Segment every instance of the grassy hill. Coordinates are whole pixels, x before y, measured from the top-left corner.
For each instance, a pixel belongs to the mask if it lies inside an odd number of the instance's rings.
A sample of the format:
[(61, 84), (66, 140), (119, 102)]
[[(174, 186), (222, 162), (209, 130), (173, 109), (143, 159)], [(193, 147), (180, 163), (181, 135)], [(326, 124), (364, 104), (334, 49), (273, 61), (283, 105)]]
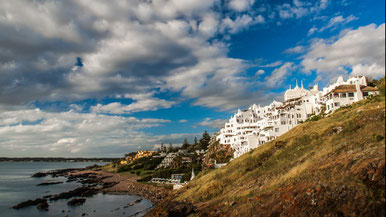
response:
[(300, 216), (385, 216), (385, 97), (378, 97), (368, 100), (363, 100), (340, 110), (329, 116), (313, 122), (307, 122), (294, 128), (274, 141), (268, 143), (232, 161), (226, 166), (220, 169), (203, 172), (192, 181), (184, 188), (178, 191), (150, 212), (147, 216)]

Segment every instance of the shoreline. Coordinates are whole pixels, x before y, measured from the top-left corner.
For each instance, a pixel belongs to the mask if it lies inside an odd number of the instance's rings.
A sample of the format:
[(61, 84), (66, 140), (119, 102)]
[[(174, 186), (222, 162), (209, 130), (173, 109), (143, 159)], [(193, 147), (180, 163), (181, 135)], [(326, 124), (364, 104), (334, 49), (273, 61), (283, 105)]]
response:
[(82, 168), (71, 168), (52, 170), (44, 172), (36, 172), (30, 177), (38, 179), (42, 177), (50, 177), (55, 178), (62, 177), (67, 180), (63, 182), (42, 182), (36, 186), (42, 186), (53, 185), (71, 182), (78, 183), (80, 186), (70, 190), (56, 194), (42, 195), (33, 200), (29, 200), (16, 204), (11, 208), (16, 209), (22, 209), (26, 207), (33, 206), (42, 211), (49, 211), (52, 201), (65, 200), (68, 205), (82, 206), (85, 201), (97, 194), (112, 195), (119, 195), (138, 196), (139, 198), (124, 205), (119, 208), (124, 209), (139, 203), (143, 200), (149, 201), (152, 205), (143, 210), (141, 210), (136, 214), (144, 212), (147, 213), (153, 209), (166, 197), (171, 194), (171, 190), (166, 189), (161, 186), (156, 186), (149, 184), (140, 183), (136, 181), (139, 177), (133, 177), (105, 171), (102, 171), (100, 166), (95, 165)]
[(81, 176), (88, 175), (86, 176), (95, 175), (95, 179), (99, 181), (103, 185), (114, 183), (111, 187), (100, 189), (100, 192), (105, 194), (136, 195), (141, 196), (141, 197), (150, 201), (155, 205), (156, 205), (170, 194), (171, 191), (159, 186), (155, 186), (148, 184), (140, 183), (136, 181), (138, 179), (135, 177), (128, 177), (124, 175), (99, 170), (99, 171), (94, 170), (90, 169), (84, 170), (75, 170), (68, 173), (69, 176)]

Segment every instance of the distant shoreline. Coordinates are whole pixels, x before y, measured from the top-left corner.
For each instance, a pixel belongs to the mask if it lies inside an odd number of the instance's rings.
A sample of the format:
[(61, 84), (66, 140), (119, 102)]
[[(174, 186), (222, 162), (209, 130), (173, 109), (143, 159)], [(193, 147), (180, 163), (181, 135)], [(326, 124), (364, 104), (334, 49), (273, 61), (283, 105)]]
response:
[(53, 157), (26, 157), (16, 158), (0, 157), (0, 162), (111, 162), (121, 159), (119, 158), (73, 158)]

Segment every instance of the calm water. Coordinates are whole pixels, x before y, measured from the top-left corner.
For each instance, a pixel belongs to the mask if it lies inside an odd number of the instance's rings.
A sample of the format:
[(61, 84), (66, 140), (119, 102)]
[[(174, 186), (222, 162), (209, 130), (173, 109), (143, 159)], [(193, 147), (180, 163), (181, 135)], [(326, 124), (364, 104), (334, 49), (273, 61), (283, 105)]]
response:
[[(68, 200), (49, 201), (49, 211), (40, 211), (35, 206), (27, 207), (22, 209), (16, 210), (9, 208), (19, 203), (31, 199), (33, 200), (40, 197), (51, 194), (56, 194), (74, 189), (82, 185), (74, 182), (65, 183), (66, 179), (62, 177), (54, 178), (49, 177), (37, 178), (31, 178), (31, 175), (40, 171), (46, 171), (55, 169), (74, 168), (81, 168), (95, 164), (103, 164), (105, 163), (83, 162), (76, 162), (72, 163), (68, 162), (0, 162), (0, 216), (3, 217), (29, 216), (33, 217), (56, 216), (80, 216), (85, 213), (89, 216), (103, 217), (114, 216), (128, 216), (141, 212), (135, 216), (142, 216), (146, 213), (146, 209), (152, 206), (151, 202), (145, 199), (131, 207), (123, 208), (123, 207), (141, 197), (134, 195), (118, 195), (98, 194), (92, 197), (88, 197), (83, 205), (74, 207), (67, 205)], [(37, 184), (49, 181), (65, 181), (61, 184), (44, 186), (36, 186)]]

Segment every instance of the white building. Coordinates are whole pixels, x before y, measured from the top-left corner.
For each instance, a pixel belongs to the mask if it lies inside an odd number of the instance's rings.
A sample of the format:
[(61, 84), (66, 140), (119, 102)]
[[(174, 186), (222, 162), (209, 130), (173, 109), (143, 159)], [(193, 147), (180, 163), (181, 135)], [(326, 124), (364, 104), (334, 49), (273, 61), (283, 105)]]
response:
[(367, 86), (367, 82), (364, 76), (359, 77), (354, 77), (350, 78), (346, 81), (343, 80), (343, 76), (338, 78), (337, 82), (323, 89), (323, 96), (325, 100), (326, 106), (326, 113), (334, 111), (342, 106), (346, 106), (363, 99), (370, 95), (375, 95), (379, 94), (378, 89), (373, 87)]
[(161, 168), (166, 168), (170, 166), (174, 159), (174, 158), (178, 156), (178, 153), (172, 153), (174, 152), (167, 154), (165, 158), (162, 161), (157, 167), (156, 169)]
[(321, 113), (326, 104), (334, 104), (334, 110), (341, 106), (363, 99), (363, 97), (355, 97), (346, 103), (342, 95), (341, 101), (337, 104), (334, 103), (338, 102), (336, 97), (329, 98), (332, 93), (334, 97), (334, 93), (342, 88), (342, 85), (350, 85), (355, 87), (354, 83), (359, 83), (362, 95), (367, 95), (378, 94), (375, 88), (367, 86), (365, 76), (350, 78), (345, 83), (340, 76), (337, 82), (327, 87), (320, 91), (318, 85), (313, 86), (310, 90), (305, 89), (302, 83), (300, 88), (296, 83), (296, 87), (292, 89), (291, 86), (285, 93), (283, 102), (273, 101), (270, 105), (262, 107), (259, 105), (254, 104), (247, 109), (243, 110), (239, 109), (237, 113), (233, 115), (220, 131), (216, 138), (222, 144), (229, 144), (234, 151), (234, 159), (249, 151), (267, 142), (275, 139), (285, 133), (298, 124), (303, 122), (312, 116)]

